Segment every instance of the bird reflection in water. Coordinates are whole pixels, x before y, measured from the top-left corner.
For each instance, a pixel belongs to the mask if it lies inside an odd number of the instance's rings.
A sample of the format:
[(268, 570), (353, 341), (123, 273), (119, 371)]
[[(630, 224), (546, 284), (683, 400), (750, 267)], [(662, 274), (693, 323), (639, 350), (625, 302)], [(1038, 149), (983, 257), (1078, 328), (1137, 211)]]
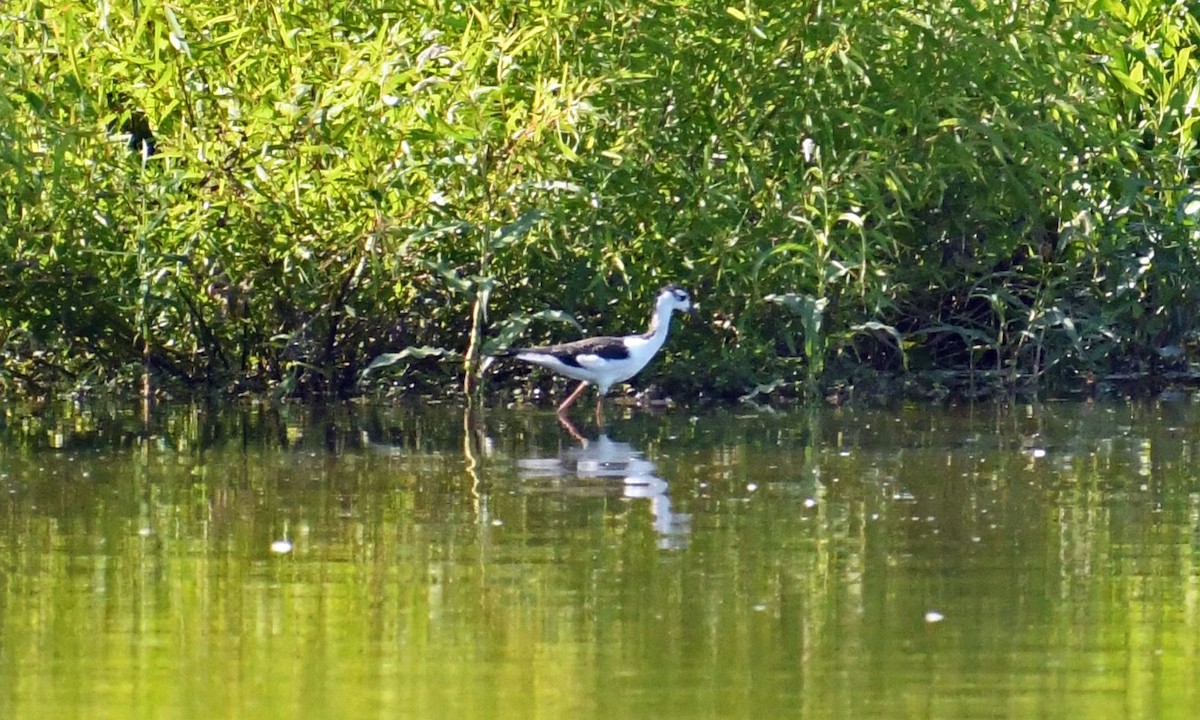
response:
[(587, 439), (575, 432), (570, 433), (580, 442), (579, 446), (565, 449), (556, 457), (518, 459), (518, 471), (521, 478), (527, 481), (555, 480), (570, 484), (568, 490), (585, 491), (599, 489), (604, 493), (618, 493), (625, 498), (649, 500), (655, 529), (659, 537), (658, 546), (665, 549), (685, 547), (690, 527), (690, 515), (674, 512), (668, 494), (668, 482), (658, 474), (657, 466), (629, 443), (613, 441), (603, 431), (594, 439)]

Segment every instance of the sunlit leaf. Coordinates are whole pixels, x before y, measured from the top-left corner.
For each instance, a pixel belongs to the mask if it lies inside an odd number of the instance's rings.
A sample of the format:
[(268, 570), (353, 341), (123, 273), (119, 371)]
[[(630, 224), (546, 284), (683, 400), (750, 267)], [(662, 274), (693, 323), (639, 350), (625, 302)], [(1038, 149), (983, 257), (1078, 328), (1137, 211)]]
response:
[(846, 222), (858, 229), (862, 229), (864, 222), (862, 216), (857, 213), (851, 212), (845, 212), (838, 215), (838, 220)]
[(1196, 224), (1200, 223), (1200, 192), (1194, 192), (1188, 194), (1180, 201), (1177, 213), (1178, 220), (1182, 223), (1192, 224)]
[(777, 378), (769, 382), (758, 384), (748, 393), (743, 395), (738, 398), (738, 402), (743, 403), (748, 403), (761, 396), (768, 396), (781, 387), (785, 387), (787, 383), (782, 378)]
[(400, 363), (433, 358), (457, 359), (461, 358), (461, 354), (441, 348), (435, 347), (423, 346), (419, 347), (410, 347), (396, 353), (385, 353), (375, 357), (369, 365), (363, 371), (364, 376), (373, 371)]
[(190, 55), (190, 49), (186, 40), (185, 35), (175, 13), (169, 5), (162, 6), (170, 28), (168, 36), (169, 41), (174, 48), (182, 54), (186, 55)]

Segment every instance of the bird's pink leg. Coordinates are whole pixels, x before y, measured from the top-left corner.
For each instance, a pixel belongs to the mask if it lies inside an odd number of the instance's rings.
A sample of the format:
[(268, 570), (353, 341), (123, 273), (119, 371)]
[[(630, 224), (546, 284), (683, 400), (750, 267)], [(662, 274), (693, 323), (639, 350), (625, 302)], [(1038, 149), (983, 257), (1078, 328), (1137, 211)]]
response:
[(571, 395), (567, 397), (565, 401), (558, 407), (557, 412), (560, 416), (565, 414), (568, 409), (577, 399), (582, 393), (589, 383), (583, 380)]
[(598, 427), (603, 430), (604, 423), (603, 400), (603, 395), (598, 393), (597, 397), (595, 414)]
[(556, 417), (560, 423), (575, 440), (585, 445), (586, 445), (587, 441), (577, 430), (566, 415), (561, 414)]

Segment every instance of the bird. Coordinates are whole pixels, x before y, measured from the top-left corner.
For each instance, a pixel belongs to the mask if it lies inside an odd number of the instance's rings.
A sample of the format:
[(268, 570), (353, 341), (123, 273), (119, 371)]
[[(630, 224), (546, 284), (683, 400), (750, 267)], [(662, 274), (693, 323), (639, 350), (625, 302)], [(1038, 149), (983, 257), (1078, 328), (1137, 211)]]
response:
[(664, 287), (658, 294), (646, 333), (621, 336), (591, 337), (568, 343), (528, 348), (513, 348), (497, 353), (496, 357), (510, 357), (546, 368), (560, 375), (580, 381), (579, 386), (556, 408), (559, 419), (565, 418), (568, 410), (590, 383), (598, 388), (596, 411), (597, 422), (602, 424), (602, 400), (613, 385), (630, 379), (644, 368), (663, 346), (668, 333), (673, 312), (680, 311), (695, 315), (698, 310), (687, 291), (675, 283)]

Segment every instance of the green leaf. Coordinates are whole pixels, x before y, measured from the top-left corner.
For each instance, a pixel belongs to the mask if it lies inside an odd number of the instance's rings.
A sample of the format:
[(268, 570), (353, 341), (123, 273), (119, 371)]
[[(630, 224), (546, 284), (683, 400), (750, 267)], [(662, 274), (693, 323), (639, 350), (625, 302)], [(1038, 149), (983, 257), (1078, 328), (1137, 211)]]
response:
[(536, 209), (532, 209), (524, 212), (513, 222), (503, 226), (494, 233), (491, 244), (493, 248), (509, 246), (529, 232), (537, 222), (544, 217), (544, 213)]
[(777, 378), (769, 382), (758, 384), (748, 393), (739, 397), (738, 400), (741, 403), (749, 403), (759, 396), (768, 396), (776, 390), (782, 387), (786, 387), (787, 383), (782, 378)]
[(442, 348), (425, 346), (413, 346), (396, 353), (385, 353), (378, 356), (364, 369), (363, 374), (364, 379), (369, 372), (382, 368), (391, 366), (402, 362), (426, 359), (431, 357), (460, 360), (462, 354)]
[(856, 228), (860, 230), (864, 228), (864, 222), (863, 218), (860, 214), (852, 212), (844, 212), (838, 216), (838, 221), (844, 221)]
[(529, 314), (521, 312), (515, 313), (496, 325), (498, 334), (483, 346), (483, 354), (491, 354), (510, 346), (515, 338), (525, 331), (534, 320), (547, 320), (571, 325), (578, 330), (583, 330), (574, 317), (562, 311), (549, 309)]
[(441, 277), (452, 291), (461, 294), (467, 294), (471, 292), (473, 283), (470, 280), (462, 278), (455, 269), (449, 266), (445, 261), (422, 258), (418, 261), (427, 268), (431, 270)]
[(456, 220), (447, 223), (423, 228), (414, 233), (410, 237), (411, 240), (422, 240), (437, 237), (448, 234), (461, 234), (469, 232), (475, 228), (473, 224), (460, 220)]
[(1125, 88), (1139, 97), (1145, 97), (1145, 90), (1139, 82), (1126, 73), (1119, 70), (1114, 67), (1110, 67), (1109, 70), (1113, 77), (1117, 79)]
[(806, 334), (814, 336), (819, 336), (825, 310), (829, 302), (828, 298), (818, 298), (809, 294), (786, 293), (781, 295), (771, 294), (764, 297), (765, 301), (783, 306), (801, 318)]
[(899, 332), (893, 326), (876, 321), (867, 321), (867, 322), (851, 326), (851, 329), (857, 332), (868, 332), (881, 331), (891, 336), (899, 343), (901, 339)]
[(784, 243), (773, 247), (759, 256), (752, 267), (752, 277), (757, 279), (763, 265), (770, 259), (776, 255), (788, 253), (796, 253), (810, 256), (812, 249), (809, 245), (800, 243)]
[(1172, 85), (1179, 85), (1185, 77), (1194, 76), (1195, 72), (1190, 66), (1190, 61), (1194, 46), (1190, 45), (1186, 45), (1178, 51), (1173, 59), (1174, 68)]
[(174, 12), (168, 4), (163, 6), (170, 30), (168, 37), (171, 45), (180, 53), (187, 56), (191, 55), (190, 50), (185, 35), (179, 22)]
[(1200, 190), (1196, 190), (1186, 195), (1180, 200), (1176, 213), (1176, 217), (1179, 222), (1190, 226), (1200, 223)]

